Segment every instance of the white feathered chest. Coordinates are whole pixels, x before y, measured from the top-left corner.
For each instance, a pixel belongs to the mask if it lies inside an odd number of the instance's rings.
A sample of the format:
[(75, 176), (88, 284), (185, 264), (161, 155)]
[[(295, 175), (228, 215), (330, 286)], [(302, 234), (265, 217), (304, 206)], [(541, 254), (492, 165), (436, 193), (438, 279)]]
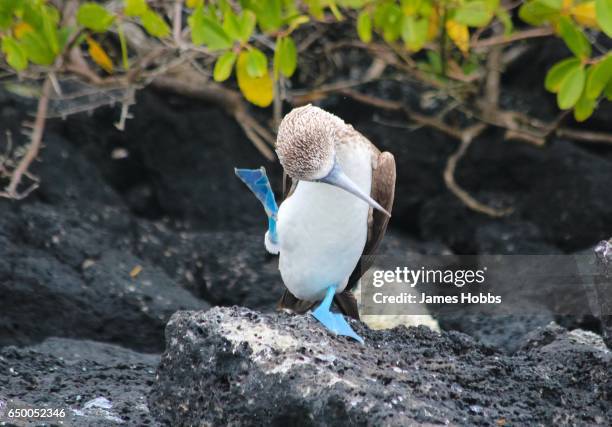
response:
[[(337, 286), (337, 293), (342, 292), (347, 285), (348, 279), (362, 254), (368, 236), (368, 217), (370, 209), (368, 204), (346, 191), (324, 183), (300, 181), (292, 195), (280, 205), (277, 226), (280, 250), (279, 268), (285, 285), (294, 296), (302, 300), (313, 301), (319, 300), (324, 296), (326, 288), (332, 285)], [(337, 160), (343, 170), (366, 194), (370, 194), (372, 174), (372, 152), (367, 145), (359, 141), (338, 144), (336, 148)]]

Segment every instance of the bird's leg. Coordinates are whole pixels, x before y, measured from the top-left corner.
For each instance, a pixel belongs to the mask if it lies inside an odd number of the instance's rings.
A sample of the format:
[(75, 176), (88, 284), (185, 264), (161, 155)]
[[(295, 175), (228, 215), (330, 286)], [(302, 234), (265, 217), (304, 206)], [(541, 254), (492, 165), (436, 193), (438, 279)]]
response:
[(340, 313), (334, 313), (330, 311), (331, 306), (335, 294), (336, 288), (335, 286), (331, 286), (327, 289), (325, 297), (321, 303), (311, 314), (330, 331), (338, 335), (342, 335), (350, 337), (358, 341), (363, 344), (364, 342), (363, 338), (358, 335), (350, 326)]
[(258, 169), (235, 169), (235, 173), (248, 187), (262, 204), (268, 217), (268, 231), (266, 234), (266, 247), (269, 241), (273, 247), (278, 244), (278, 237), (276, 229), (278, 206), (275, 200), (275, 197), (266, 173), (265, 168), (262, 167)]

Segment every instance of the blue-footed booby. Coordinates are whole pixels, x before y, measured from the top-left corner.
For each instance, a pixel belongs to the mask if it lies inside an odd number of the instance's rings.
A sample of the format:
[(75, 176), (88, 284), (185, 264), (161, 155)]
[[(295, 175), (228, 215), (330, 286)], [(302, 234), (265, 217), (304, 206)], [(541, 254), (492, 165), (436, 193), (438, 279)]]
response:
[(323, 301), (311, 314), (331, 331), (363, 342), (340, 314), (329, 312), (333, 300), (341, 312), (353, 318), (359, 318), (356, 300), (351, 291), (367, 268), (385, 232), (393, 203), (396, 174), (394, 156), (386, 151), (382, 153), (365, 137), (338, 117), (312, 105), (293, 109), (284, 117), (278, 129), (276, 152), (285, 173), (292, 182), (285, 199), (278, 209), (264, 168), (254, 170), (236, 169), (236, 173), (249, 187), (263, 204), (269, 219), (269, 227), (264, 239), (266, 249), (273, 254), (279, 254), (279, 268), (286, 290), (279, 303), (279, 307), (303, 313)]

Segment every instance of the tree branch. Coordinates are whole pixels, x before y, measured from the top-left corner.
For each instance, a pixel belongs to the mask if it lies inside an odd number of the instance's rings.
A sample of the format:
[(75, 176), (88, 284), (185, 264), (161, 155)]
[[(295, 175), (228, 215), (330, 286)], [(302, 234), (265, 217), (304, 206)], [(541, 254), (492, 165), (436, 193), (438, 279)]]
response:
[(38, 182), (35, 182), (23, 192), (19, 194), (18, 187), (21, 182), (22, 177), (28, 173), (28, 169), (31, 164), (36, 158), (41, 147), (48, 107), (49, 99), (52, 87), (51, 77), (47, 76), (43, 85), (41, 98), (39, 98), (31, 141), (25, 154), (11, 175), (10, 181), (4, 192), (0, 192), (0, 197), (4, 197), (14, 199), (23, 199), (38, 187)]
[(472, 45), (472, 49), (479, 49), (499, 45), (510, 43), (517, 41), (529, 39), (549, 36), (554, 34), (552, 28), (546, 27), (540, 27), (513, 33), (510, 35), (501, 35), (475, 41)]
[(588, 131), (565, 128), (561, 128), (556, 130), (556, 136), (563, 137), (578, 141), (590, 143), (608, 144), (612, 144), (612, 134), (603, 132)]
[(465, 154), (475, 138), (483, 132), (487, 126), (483, 123), (478, 123), (462, 131), (461, 143), (456, 152), (451, 155), (447, 161), (443, 176), (447, 188), (468, 207), (473, 210), (487, 215), (493, 217), (502, 217), (511, 213), (514, 210), (510, 208), (502, 209), (498, 209), (490, 207), (480, 202), (473, 197), (466, 191), (458, 185), (455, 179), (455, 173), (458, 162)]

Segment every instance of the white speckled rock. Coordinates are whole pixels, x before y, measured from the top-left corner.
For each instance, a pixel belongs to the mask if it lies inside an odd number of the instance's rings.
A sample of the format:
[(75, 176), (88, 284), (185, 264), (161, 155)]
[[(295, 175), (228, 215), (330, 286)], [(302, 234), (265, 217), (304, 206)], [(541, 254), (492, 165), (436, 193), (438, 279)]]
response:
[(166, 328), (167, 351), (163, 354), (149, 402), (152, 413), (164, 424), (175, 426), (210, 425), (312, 425), (316, 426), (445, 424), (458, 425), (494, 425), (502, 419), (513, 425), (549, 424), (560, 419), (571, 424), (607, 424), (612, 410), (606, 402), (606, 390), (612, 389), (610, 352), (598, 342), (582, 339), (560, 327), (551, 327), (533, 336), (522, 352), (514, 356), (508, 356), (477, 343), (467, 335), (453, 332), (436, 333), (425, 327), (401, 327), (376, 332), (353, 320), (353, 326), (365, 339), (365, 345), (331, 335), (310, 317), (282, 313), (262, 314), (243, 308), (213, 308), (207, 312), (178, 312), (171, 319)]

